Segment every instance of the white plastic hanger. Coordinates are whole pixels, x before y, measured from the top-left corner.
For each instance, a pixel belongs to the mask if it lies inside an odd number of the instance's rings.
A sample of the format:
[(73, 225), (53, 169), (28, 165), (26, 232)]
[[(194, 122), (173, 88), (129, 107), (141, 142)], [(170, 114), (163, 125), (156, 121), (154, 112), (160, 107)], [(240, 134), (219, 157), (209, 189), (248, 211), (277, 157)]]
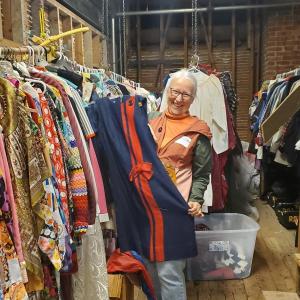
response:
[(25, 78), (26, 81), (30, 83), (37, 83), (42, 85), (43, 87), (42, 94), (44, 95), (47, 90), (47, 85), (42, 81), (37, 79)]
[(190, 62), (188, 71), (200, 71), (197, 69), (200, 59), (200, 58), (196, 53), (191, 57), (191, 61)]
[[(30, 66), (34, 66), (35, 64), (35, 55), (33, 47), (29, 46), (25, 46), (28, 48), (29, 61), (27, 62), (32, 65)], [(32, 60), (32, 61), (29, 60), (33, 59)]]

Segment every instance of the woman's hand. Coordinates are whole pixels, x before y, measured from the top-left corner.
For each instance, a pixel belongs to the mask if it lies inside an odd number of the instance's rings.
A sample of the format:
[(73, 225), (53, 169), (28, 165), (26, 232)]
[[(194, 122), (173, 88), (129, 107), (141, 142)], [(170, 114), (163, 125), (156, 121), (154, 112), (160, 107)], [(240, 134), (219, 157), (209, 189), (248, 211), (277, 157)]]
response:
[(202, 212), (201, 205), (197, 202), (190, 201), (189, 203), (188, 201), (188, 204), (190, 208), (188, 211), (188, 215), (189, 214), (194, 217), (199, 217), (204, 216)]

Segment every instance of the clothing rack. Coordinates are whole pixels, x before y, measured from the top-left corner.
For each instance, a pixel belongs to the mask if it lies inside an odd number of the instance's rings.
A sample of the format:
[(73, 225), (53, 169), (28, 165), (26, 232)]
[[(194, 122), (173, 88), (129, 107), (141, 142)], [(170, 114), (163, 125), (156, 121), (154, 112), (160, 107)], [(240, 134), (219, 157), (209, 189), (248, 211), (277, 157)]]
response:
[(9, 60), (16, 59), (18, 55), (28, 55), (28, 61), (32, 61), (34, 65), (36, 58), (43, 58), (47, 59), (47, 54), (53, 53), (57, 56), (59, 60), (63, 59), (72, 65), (75, 70), (92, 74), (93, 73), (97, 73), (106, 74), (109, 78), (122, 84), (124, 83), (128, 84), (135, 89), (140, 88), (140, 84), (128, 79), (121, 75), (114, 72), (105, 72), (105, 69), (101, 69), (89, 68), (76, 62), (76, 61), (70, 59), (61, 52), (57, 51), (55, 47), (35, 46), (24, 46), (20, 47), (0, 47), (0, 60), (4, 59)]
[(120, 83), (126, 83), (131, 85), (129, 86), (131, 86), (136, 89), (139, 88), (140, 88), (140, 83), (136, 83), (135, 81), (130, 80), (123, 76), (114, 72), (109, 72), (110, 74), (110, 76), (109, 76), (111, 79)]
[(297, 67), (297, 68), (288, 72), (279, 74), (276, 75), (276, 79), (280, 79), (288, 77), (294, 75), (300, 75), (300, 67)]
[(70, 59), (62, 53), (60, 52), (56, 52), (57, 56), (58, 56), (58, 60), (60, 60), (62, 59), (69, 63), (73, 66), (74, 70), (77, 70), (81, 72), (84, 72), (92, 74), (93, 73), (102, 73), (102, 74), (106, 71), (103, 69), (89, 68), (84, 65), (82, 65), (73, 60)]
[(0, 59), (4, 59), (8, 60), (15, 59), (19, 55), (29, 55), (29, 58), (35, 59), (35, 55), (38, 55), (39, 57), (44, 56), (46, 56), (46, 54), (51, 52), (54, 48), (49, 47), (35, 46), (23, 46), (19, 47), (0, 47)]
[(59, 55), (59, 60), (62, 59), (63, 59), (70, 63), (73, 67), (81, 72), (91, 73), (100, 73), (104, 75), (106, 75), (113, 80), (118, 82), (120, 83), (124, 83), (128, 84), (135, 89), (140, 88), (140, 83), (136, 83), (135, 81), (130, 80), (123, 76), (114, 72), (108, 71), (110, 72), (106, 72), (105, 69), (103, 69), (87, 68), (86, 66), (78, 64), (76, 61), (71, 60), (66, 56), (60, 52), (57, 52), (58, 57)]

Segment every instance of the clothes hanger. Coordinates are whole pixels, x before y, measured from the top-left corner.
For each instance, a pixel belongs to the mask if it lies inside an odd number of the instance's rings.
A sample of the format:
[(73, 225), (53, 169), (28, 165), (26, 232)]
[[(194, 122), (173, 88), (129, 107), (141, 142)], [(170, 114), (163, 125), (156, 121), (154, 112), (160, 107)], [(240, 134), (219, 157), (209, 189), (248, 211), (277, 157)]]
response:
[(296, 76), (300, 75), (300, 68), (296, 68), (295, 71), (295, 76)]
[(188, 71), (197, 71), (197, 72), (199, 71), (198, 68), (197, 68), (200, 61), (200, 58), (195, 52), (191, 58), (191, 61), (190, 62)]
[(25, 82), (26, 81), (30, 83), (35, 83), (39, 84), (43, 86), (42, 94), (44, 95), (47, 90), (47, 85), (42, 81), (37, 79), (25, 78)]
[(37, 50), (37, 55), (36, 64), (39, 66), (44, 67), (48, 65), (48, 62), (44, 59), (45, 53), (45, 49), (42, 47), (38, 47)]
[[(29, 58), (28, 63), (32, 65), (30, 66), (32, 66), (34, 67), (35, 63), (35, 56), (34, 49), (30, 46), (26, 46), (27, 49), (28, 47), (28, 52)], [(30, 59), (32, 59), (32, 62), (30, 62)]]
[(20, 71), (22, 75), (24, 75), (28, 77), (30, 77), (30, 74), (27, 67), (26, 63), (23, 61), (21, 62), (16, 62), (12, 65), (15, 66), (18, 70), (19, 71)]
[(5, 75), (9, 75), (13, 76), (14, 74), (13, 66), (12, 66), (11, 62), (10, 62), (7, 60), (1, 60), (0, 63), (0, 71), (5, 77)]
[[(19, 70), (15, 69), (14, 68), (13, 64), (8, 60), (1, 60), (1, 57), (0, 59), (0, 76), (2, 76), (4, 77), (8, 75), (18, 80), (21, 80), (22, 78), (20, 76)], [(9, 59), (13, 61), (14, 60), (11, 55), (13, 54), (9, 54), (10, 56), (11, 57), (6, 56), (5, 59)]]

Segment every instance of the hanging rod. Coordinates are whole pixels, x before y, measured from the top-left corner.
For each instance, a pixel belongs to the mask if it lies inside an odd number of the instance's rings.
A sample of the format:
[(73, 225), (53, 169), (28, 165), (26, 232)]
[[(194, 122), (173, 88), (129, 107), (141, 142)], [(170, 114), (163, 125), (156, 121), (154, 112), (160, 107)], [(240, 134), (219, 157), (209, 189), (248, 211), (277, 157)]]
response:
[[(51, 48), (43, 46), (32, 46), (10, 47), (1, 47), (0, 45), (0, 60), (6, 56), (13, 55), (11, 54), (18, 55), (24, 54), (33, 55), (34, 52), (34, 54), (45, 55), (45, 53), (49, 53), (51, 50)], [(57, 57), (59, 60), (63, 58), (64, 59), (71, 64), (74, 68), (75, 69), (76, 68), (83, 72), (96, 73), (96, 72), (105, 73), (104, 69), (89, 68), (74, 61), (70, 59), (66, 56), (60, 52), (56, 51)], [(113, 79), (114, 79), (121, 83), (128, 82), (132, 87), (136, 89), (141, 87), (140, 83), (137, 83), (121, 75), (114, 72), (109, 71)]]
[[(184, 9), (171, 9), (159, 10), (139, 11), (125, 12), (125, 16), (132, 16), (151, 15), (174, 14), (192, 13), (196, 11), (198, 12), (215, 11), (223, 11), (242, 10), (255, 9), (272, 8), (283, 7), (292, 6), (296, 6), (300, 5), (300, 1), (296, 2), (292, 2), (273, 4), (241, 5), (231, 6), (207, 7), (203, 7), (195, 9), (190, 8)], [(124, 12), (119, 12), (114, 16), (119, 17), (120, 17), (124, 16)]]
[(35, 53), (42, 54), (43, 50), (44, 52), (48, 52), (51, 51), (51, 48), (47, 47), (39, 46), (21, 46), (19, 47), (0, 47), (0, 56), (4, 55), (15, 54), (28, 54), (32, 53), (32, 50)]
[[(48, 47), (44, 46), (36, 45), (35, 46), (31, 46), (11, 47), (0, 47), (0, 60), (5, 58), (6, 56), (15, 55), (21, 55), (28, 54), (28, 55), (33, 57), (34, 60), (35, 55), (39, 55), (44, 56), (52, 51), (53, 51), (53, 48)], [(75, 61), (71, 60), (66, 56), (60, 52), (59, 52), (55, 50), (55, 53), (59, 59), (63, 58), (67, 61), (75, 68), (79, 69), (83, 71), (87, 71), (91, 73), (96, 72), (102, 72), (103, 70), (101, 69), (89, 68), (80, 64), (79, 64)]]

